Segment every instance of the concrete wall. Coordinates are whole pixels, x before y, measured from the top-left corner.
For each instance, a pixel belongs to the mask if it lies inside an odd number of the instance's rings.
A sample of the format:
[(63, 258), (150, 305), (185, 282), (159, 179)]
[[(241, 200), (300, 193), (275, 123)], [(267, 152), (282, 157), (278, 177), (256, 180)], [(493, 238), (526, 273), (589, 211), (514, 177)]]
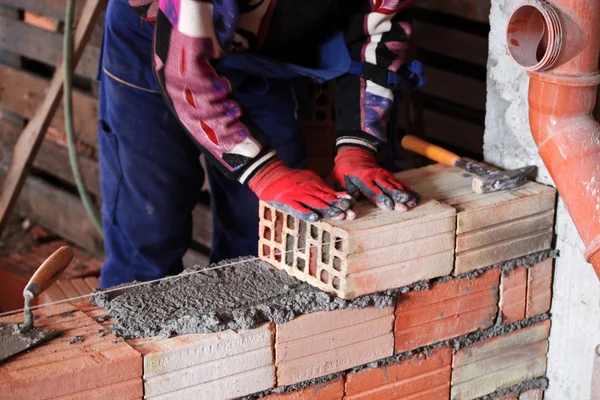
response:
[[(552, 311), (553, 316), (550, 343), (548, 374), (550, 384), (546, 400), (589, 400), (595, 346), (600, 343), (600, 284), (592, 268), (583, 258), (584, 246), (563, 204), (559, 201), (556, 226), (557, 246), (561, 253), (556, 262)], [(553, 184), (537, 153), (537, 149), (532, 139), (528, 123), (528, 106), (527, 101), (528, 77), (509, 56), (505, 46), (505, 28), (509, 13), (522, 1), (512, 0), (492, 0), (490, 43), (488, 66), (488, 82), (486, 129), (484, 140), (484, 156), (487, 162), (506, 168), (513, 168), (536, 163), (541, 168), (537, 179), (542, 183)]]

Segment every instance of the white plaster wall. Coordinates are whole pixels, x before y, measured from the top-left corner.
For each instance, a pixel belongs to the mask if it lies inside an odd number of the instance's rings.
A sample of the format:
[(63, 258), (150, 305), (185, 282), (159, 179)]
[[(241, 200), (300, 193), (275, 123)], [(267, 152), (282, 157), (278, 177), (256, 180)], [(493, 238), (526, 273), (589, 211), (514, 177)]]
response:
[[(552, 319), (548, 368), (549, 387), (545, 400), (589, 400), (595, 346), (600, 343), (600, 283), (592, 268), (583, 258), (584, 246), (561, 200), (559, 200), (556, 225), (557, 247), (561, 253), (555, 264), (555, 275), (553, 292)], [(529, 128), (527, 96), (528, 78), (524, 71), (509, 57), (505, 44), (505, 30), (508, 17), (513, 9), (523, 1), (511, 0), (492, 0), (490, 19), (491, 26), (488, 68), (488, 82), (486, 126), (484, 141), (484, 156), (486, 161), (504, 168), (513, 168), (534, 164), (541, 168), (537, 180), (548, 185), (553, 183), (539, 156)]]

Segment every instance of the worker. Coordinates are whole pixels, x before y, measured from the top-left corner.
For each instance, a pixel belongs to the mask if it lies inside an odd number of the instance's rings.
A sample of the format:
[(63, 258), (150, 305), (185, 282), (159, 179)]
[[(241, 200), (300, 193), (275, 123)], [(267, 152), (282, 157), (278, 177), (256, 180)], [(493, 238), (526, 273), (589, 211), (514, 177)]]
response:
[[(127, 282), (151, 280), (182, 272), (182, 257), (189, 248), (192, 234), (192, 210), (198, 201), (205, 175), (198, 156), (205, 155), (213, 215), (212, 262), (258, 253), (258, 199), (303, 220), (354, 219), (353, 200), (361, 195), (390, 212), (402, 212), (417, 205), (417, 194), (376, 162), (376, 156), (387, 142), (386, 130), (394, 103), (394, 90), (414, 74), (403, 60), (411, 32), (410, 15), (413, 0), (110, 0), (107, 7), (100, 70), (99, 139), (103, 221), (106, 255), (99, 285), (103, 288)], [(336, 189), (305, 167), (305, 147), (297, 114), (295, 90), (299, 76), (321, 82), (336, 79), (335, 116), (335, 163), (332, 174)]]

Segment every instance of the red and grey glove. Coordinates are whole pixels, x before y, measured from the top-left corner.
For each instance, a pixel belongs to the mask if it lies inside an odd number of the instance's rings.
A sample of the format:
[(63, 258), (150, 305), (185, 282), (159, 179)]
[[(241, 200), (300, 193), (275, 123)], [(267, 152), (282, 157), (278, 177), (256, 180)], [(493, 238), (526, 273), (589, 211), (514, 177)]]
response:
[(335, 191), (329, 186), (313, 171), (292, 169), (288, 167), (281, 161), (277, 160), (264, 167), (249, 183), (250, 189), (261, 199), (274, 207), (306, 221), (316, 221), (321, 217), (332, 219), (353, 219), (355, 215), (350, 208), (352, 204), (352, 197), (347, 193)]
[(346, 148), (339, 151), (335, 159), (333, 174), (333, 180), (348, 193), (356, 197), (361, 194), (382, 209), (405, 211), (416, 206), (420, 196), (412, 188), (396, 179), (392, 173), (377, 164), (375, 156), (367, 151), (355, 148)]

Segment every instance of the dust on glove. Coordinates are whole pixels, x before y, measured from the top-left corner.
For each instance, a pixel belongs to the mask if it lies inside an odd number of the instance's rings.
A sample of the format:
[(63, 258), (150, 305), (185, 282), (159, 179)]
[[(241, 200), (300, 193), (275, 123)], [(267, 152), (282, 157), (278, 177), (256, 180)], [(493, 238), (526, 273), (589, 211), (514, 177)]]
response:
[(323, 181), (316, 173), (306, 170), (291, 169), (280, 160), (276, 160), (263, 168), (249, 182), (250, 189), (261, 199), (274, 207), (303, 220), (313, 222), (318, 220), (322, 217), (329, 219), (352, 219), (356, 216), (351, 209), (352, 203), (352, 197), (346, 192), (337, 192)]
[(334, 181), (348, 193), (355, 197), (362, 194), (381, 209), (405, 211), (416, 206), (420, 196), (414, 190), (394, 177), (392, 173), (377, 164), (375, 156), (369, 152), (356, 148), (350, 148), (344, 150), (340, 150), (335, 159), (333, 174)]

